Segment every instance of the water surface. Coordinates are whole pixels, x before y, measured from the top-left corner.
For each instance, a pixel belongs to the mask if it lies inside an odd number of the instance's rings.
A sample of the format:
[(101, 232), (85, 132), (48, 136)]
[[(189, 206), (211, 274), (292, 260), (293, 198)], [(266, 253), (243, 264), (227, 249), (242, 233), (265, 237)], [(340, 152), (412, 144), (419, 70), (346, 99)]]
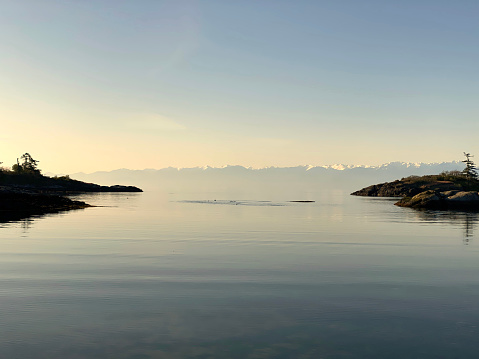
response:
[[(119, 194), (88, 194), (78, 198), (99, 207), (2, 224), (0, 230), (0, 308), (2, 315), (2, 334), (0, 338), (0, 357), (9, 358), (473, 358), (479, 350), (477, 342), (479, 317), (479, 253), (474, 231), (478, 221), (477, 214), (416, 211), (395, 207), (391, 199), (352, 197), (341, 191), (307, 192), (276, 192), (232, 191), (225, 193), (210, 191), (192, 191), (181, 193), (154, 192)], [(295, 203), (294, 200), (314, 200), (314, 203)]]

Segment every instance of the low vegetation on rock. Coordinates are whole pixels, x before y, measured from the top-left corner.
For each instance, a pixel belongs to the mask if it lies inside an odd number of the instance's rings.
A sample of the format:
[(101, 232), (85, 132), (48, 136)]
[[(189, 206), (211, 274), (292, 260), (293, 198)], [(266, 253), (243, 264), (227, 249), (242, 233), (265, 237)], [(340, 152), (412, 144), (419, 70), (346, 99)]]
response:
[(143, 192), (139, 187), (118, 185), (110, 186), (103, 186), (96, 184), (79, 181), (72, 179), (68, 176), (57, 176), (51, 177), (43, 175), (38, 167), (38, 161), (32, 158), (29, 153), (24, 153), (11, 168), (4, 167), (0, 168), (0, 222), (22, 219), (34, 215), (39, 215), (56, 212), (91, 207), (87, 203), (73, 200), (63, 196), (64, 194), (88, 192)]
[(21, 161), (17, 158), (17, 163), (10, 168), (4, 167), (0, 169), (0, 186), (12, 189), (22, 189), (42, 193), (95, 192), (143, 192), (140, 188), (132, 186), (124, 186), (120, 185), (108, 186), (103, 186), (96, 184), (84, 182), (72, 179), (67, 175), (50, 177), (41, 174), (41, 170), (38, 167), (38, 161), (33, 159), (29, 153), (25, 153), (20, 157)]
[(475, 164), (471, 159), (473, 156), (468, 153), (464, 153), (466, 158), (463, 162), (467, 165), (463, 171), (451, 171), (443, 172), (437, 175), (415, 176), (410, 176), (395, 181), (373, 185), (352, 193), (352, 195), (363, 196), (386, 197), (402, 197), (402, 199), (395, 204), (399, 206), (420, 209), (432, 209), (447, 210), (451, 209), (479, 211), (479, 179)]

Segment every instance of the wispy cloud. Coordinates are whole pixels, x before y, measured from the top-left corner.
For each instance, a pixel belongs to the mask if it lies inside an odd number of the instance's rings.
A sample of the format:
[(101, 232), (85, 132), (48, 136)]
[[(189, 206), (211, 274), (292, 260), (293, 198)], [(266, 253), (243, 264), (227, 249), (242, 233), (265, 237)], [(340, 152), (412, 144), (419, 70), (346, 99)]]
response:
[(279, 138), (261, 137), (257, 137), (253, 139), (254, 142), (265, 146), (279, 146), (279, 147), (292, 145), (294, 142), (293, 140), (285, 138)]
[(173, 120), (163, 116), (155, 114), (140, 114), (128, 118), (125, 122), (125, 126), (129, 129), (143, 130), (154, 131), (172, 131), (185, 130), (187, 127)]

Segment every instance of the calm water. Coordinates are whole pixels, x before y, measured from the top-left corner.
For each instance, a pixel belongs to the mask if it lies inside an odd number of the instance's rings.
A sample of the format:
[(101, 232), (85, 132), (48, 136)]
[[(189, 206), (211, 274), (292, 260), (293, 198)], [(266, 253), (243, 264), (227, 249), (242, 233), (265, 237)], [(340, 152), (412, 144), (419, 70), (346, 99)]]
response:
[[(298, 193), (238, 192), (227, 193), (200, 192), (84, 195), (82, 199), (99, 207), (0, 225), (0, 303), (1, 319), (0, 358), (385, 358), (476, 358), (479, 352), (479, 242), (474, 232), (479, 219), (476, 214), (420, 212), (393, 206), (391, 200), (352, 197), (341, 191)], [(291, 203), (290, 200), (317, 200), (313, 203)]]

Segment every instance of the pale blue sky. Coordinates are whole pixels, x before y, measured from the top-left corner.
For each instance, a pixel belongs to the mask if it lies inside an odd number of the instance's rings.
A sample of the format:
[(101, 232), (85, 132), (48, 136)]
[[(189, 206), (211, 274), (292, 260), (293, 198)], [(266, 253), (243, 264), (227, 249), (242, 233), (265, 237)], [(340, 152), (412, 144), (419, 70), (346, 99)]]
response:
[(26, 150), (39, 159), (44, 169), (53, 172), (109, 170), (122, 167), (134, 169), (237, 164), (256, 167), (269, 166), (319, 165), (337, 163), (373, 165), (391, 161), (429, 162), (459, 160), (463, 151), (477, 152), (479, 76), (477, 69), (479, 61), (479, 1), (340, 1), (178, 1), (94, 1), (0, 0), (0, 113), (3, 128), (0, 134), (0, 161), (10, 164)]

